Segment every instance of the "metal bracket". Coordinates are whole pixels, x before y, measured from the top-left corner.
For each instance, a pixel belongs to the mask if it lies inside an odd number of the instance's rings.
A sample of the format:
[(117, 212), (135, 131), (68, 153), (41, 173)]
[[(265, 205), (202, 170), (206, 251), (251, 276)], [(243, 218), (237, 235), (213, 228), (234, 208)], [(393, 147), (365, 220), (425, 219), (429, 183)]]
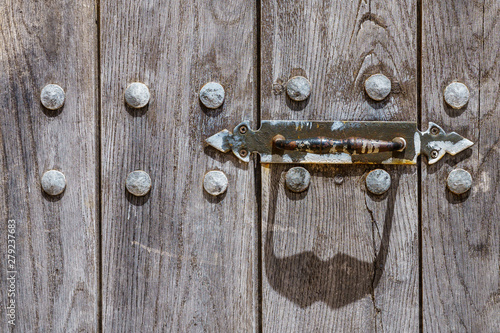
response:
[(241, 161), (248, 162), (250, 153), (260, 153), (262, 163), (304, 163), (349, 164), (355, 163), (372, 164), (416, 164), (418, 155), (423, 154), (427, 157), (429, 164), (434, 164), (447, 153), (454, 155), (473, 145), (473, 143), (454, 132), (448, 134), (439, 126), (430, 121), (428, 131), (420, 132), (417, 128), (417, 122), (378, 122), (336, 121), (332, 122), (310, 121), (262, 121), (261, 128), (255, 131), (250, 129), (249, 122), (243, 122), (236, 126), (232, 133), (226, 129), (210, 137), (206, 140), (208, 144), (225, 153), (231, 150)]

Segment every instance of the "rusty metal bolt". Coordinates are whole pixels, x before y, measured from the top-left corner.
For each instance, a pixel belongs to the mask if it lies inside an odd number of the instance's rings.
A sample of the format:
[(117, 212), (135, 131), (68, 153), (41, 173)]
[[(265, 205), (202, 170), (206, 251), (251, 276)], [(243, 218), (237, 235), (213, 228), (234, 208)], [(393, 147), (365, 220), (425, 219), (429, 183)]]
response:
[(221, 171), (216, 170), (214, 171), (210, 171), (205, 174), (203, 184), (205, 191), (211, 195), (217, 196), (226, 192), (228, 184), (228, 180), (225, 174)]
[(150, 176), (145, 171), (137, 170), (132, 172), (127, 176), (126, 183), (126, 187), (127, 191), (135, 196), (145, 196), (150, 190), (152, 186), (152, 182)]
[(248, 127), (244, 125), (243, 125), (239, 128), (239, 132), (242, 134), (246, 134), (248, 130)]
[(124, 94), (125, 100), (128, 105), (133, 108), (142, 108), (146, 106), (149, 102), (150, 98), (150, 93), (148, 87), (144, 83), (138, 82), (134, 82), (129, 85), (126, 89)]
[(433, 135), (437, 135), (441, 132), (440, 131), (438, 127), (433, 127), (430, 129), (430, 133)]
[(305, 168), (301, 167), (293, 167), (286, 173), (285, 182), (287, 187), (290, 191), (298, 193), (304, 191), (308, 188), (310, 184), (311, 176), (309, 172)]
[(369, 77), (365, 82), (365, 90), (370, 98), (376, 101), (382, 101), (388, 96), (392, 89), (391, 82), (385, 75), (381, 74), (374, 74)]
[(54, 196), (61, 194), (65, 190), (66, 186), (66, 179), (63, 173), (59, 171), (55, 170), (49, 170), (42, 175), (41, 181), (41, 185), (43, 190), (48, 194)]
[(199, 97), (204, 106), (211, 109), (216, 109), (222, 106), (225, 98), (225, 91), (222, 85), (218, 83), (214, 82), (209, 82), (202, 87), (199, 94)]
[(463, 169), (459, 168), (454, 170), (449, 173), (447, 180), (447, 185), (450, 191), (456, 194), (461, 194), (465, 193), (471, 189), (472, 183), (472, 177), (469, 172)]
[(369, 191), (374, 194), (380, 195), (386, 192), (390, 188), (391, 182), (391, 178), (389, 174), (385, 170), (381, 169), (377, 169), (372, 171), (367, 175), (366, 180), (366, 186)]
[(49, 84), (44, 87), (41, 92), (40, 96), (42, 105), (46, 108), (50, 110), (55, 110), (59, 109), (64, 105), (65, 99), (65, 93), (63, 89), (59, 85), (53, 84)]
[(306, 78), (302, 76), (295, 76), (290, 79), (286, 84), (286, 88), (289, 98), (295, 101), (303, 101), (307, 99), (310, 95), (311, 91), (311, 82)]
[(470, 94), (468, 89), (466, 85), (460, 82), (451, 82), (445, 89), (444, 94), (444, 98), (447, 104), (451, 107), (455, 109), (460, 109), (466, 105), (469, 99)]

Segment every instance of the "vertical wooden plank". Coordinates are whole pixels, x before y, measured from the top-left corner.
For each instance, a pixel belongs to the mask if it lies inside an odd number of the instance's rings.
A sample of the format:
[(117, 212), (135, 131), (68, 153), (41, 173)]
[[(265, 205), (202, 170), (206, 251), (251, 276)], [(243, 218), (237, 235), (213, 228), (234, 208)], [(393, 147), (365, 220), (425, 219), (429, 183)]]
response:
[[(101, 36), (102, 98), (103, 256), (103, 330), (107, 332), (208, 331), (247, 332), (254, 326), (255, 199), (252, 164), (240, 163), (234, 156), (222, 154), (204, 143), (206, 138), (225, 128), (231, 129), (242, 120), (253, 120), (256, 94), (256, 66), (255, 4), (245, 0), (217, 1), (117, 1), (105, 0), (101, 2)], [(226, 88), (226, 99), (222, 109), (212, 110), (201, 107), (198, 97), (199, 89), (208, 81), (220, 82)], [(140, 111), (126, 108), (123, 93), (128, 84), (135, 81), (143, 82), (151, 89), (150, 105)], [(154, 182), (151, 192), (144, 198), (133, 197), (124, 190), (127, 173), (138, 169), (148, 172)], [(202, 186), (204, 174), (213, 168), (225, 172), (229, 180), (228, 193), (216, 198), (205, 193)]]
[[(268, 332), (332, 332), (385, 331), (389, 332), (416, 331), (419, 325), (418, 306), (418, 241), (417, 168), (408, 166), (382, 167), (392, 175), (392, 186), (388, 193), (379, 197), (365, 192), (365, 174), (378, 166), (305, 166), (312, 174), (311, 186), (306, 193), (294, 194), (286, 190), (283, 181), (285, 173), (291, 166), (264, 165), (262, 169), (263, 187), (263, 331)], [(294, 2), (275, 0), (264, 0), (262, 10), (262, 119), (357, 120), (417, 120), (416, 103), (416, 1), (320, 1)], [(364, 79), (377, 72), (387, 75), (393, 83), (393, 90), (389, 98), (382, 102), (373, 102), (366, 97), (363, 88)], [(307, 102), (295, 103), (286, 97), (284, 86), (289, 76), (304, 75), (312, 82), (312, 94)]]
[[(500, 332), (500, 274), (499, 270), (500, 246), (499, 206), (500, 202), (499, 184), (500, 180), (498, 164), (499, 158), (498, 142), (500, 138), (499, 125), (499, 46), (500, 3), (494, 0), (478, 1), (446, 1), (423, 1), (423, 49), (422, 58), (423, 80), (422, 93), (423, 101), (423, 126), (432, 121), (442, 125), (445, 130), (455, 131), (475, 142), (474, 146), (456, 157), (447, 156), (436, 165), (423, 167), (422, 201), (423, 231), (423, 326), (425, 332)], [(443, 90), (452, 81), (464, 82), (470, 90), (470, 100), (463, 109), (455, 110), (447, 106), (443, 99)], [(462, 167), (472, 174), (473, 186), (469, 193), (454, 196), (446, 187), (446, 180), (450, 171)]]
[[(1, 332), (96, 332), (98, 295), (97, 278), (96, 218), (98, 203), (96, 192), (96, 137), (97, 41), (96, 10), (94, 1), (84, 0), (78, 2), (61, 0), (39, 1), (25, 1), (3, 0), (0, 6), (0, 142), (2, 151), (0, 155), (0, 200), (1, 222), (0, 306), (2, 310)], [(62, 170), (67, 180), (67, 187), (64, 193), (56, 197), (50, 197), (41, 190), (40, 179), (44, 172), (51, 169)], [(42, 89), (48, 83), (59, 84), (66, 92), (66, 104), (58, 111), (50, 111), (42, 107), (39, 96)], [(15, 220), (15, 267), (7, 266), (8, 220)], [(15, 326), (8, 324), (6, 307), (11, 304), (11, 300), (15, 300)], [(12, 274), (6, 271), (18, 271)], [(7, 281), (13, 275), (15, 279)]]

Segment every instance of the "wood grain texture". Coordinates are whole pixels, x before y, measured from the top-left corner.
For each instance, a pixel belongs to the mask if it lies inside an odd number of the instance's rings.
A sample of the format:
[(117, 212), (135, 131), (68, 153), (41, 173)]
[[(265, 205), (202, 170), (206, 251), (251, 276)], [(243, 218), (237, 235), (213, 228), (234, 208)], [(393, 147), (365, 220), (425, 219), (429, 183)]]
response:
[[(0, 5), (0, 141), (2, 151), (0, 155), (0, 207), (1, 215), (0, 306), (2, 310), (0, 332), (96, 332), (98, 324), (97, 244), (96, 223), (98, 201), (96, 193), (97, 83), (97, 31), (95, 2), (90, 0), (74, 1), (55, 0), (43, 1), (26, 1), (4, 0)], [(7, 219), (16, 219), (16, 267), (17, 271), (16, 294), (16, 327), (7, 325), (5, 308), (7, 300)], [(49, 197), (41, 191), (40, 182), (42, 174), (49, 169), (61, 170), (67, 178), (67, 187), (64, 193), (56, 197)], [(50, 111), (43, 108), (40, 102), (40, 91), (48, 83), (59, 84), (66, 92), (65, 106), (60, 111)]]
[[(263, 245), (263, 332), (415, 332), (419, 327), (418, 305), (418, 236), (417, 167), (384, 167), (392, 176), (392, 186), (388, 193), (380, 197), (366, 193), (365, 175), (377, 166), (305, 166), (312, 174), (311, 186), (306, 193), (292, 195), (283, 184), (284, 174), (292, 166), (264, 165), (262, 169), (263, 189), (262, 225)], [(264, 0), (262, 10), (262, 119), (341, 120), (417, 120), (416, 103), (416, 1), (319, 1), (297, 2)], [(364, 94), (363, 83), (368, 76), (379, 72), (389, 76), (394, 89), (386, 101), (373, 102)], [(283, 91), (289, 77), (302, 74), (312, 82), (312, 94), (306, 102), (292, 102)]]
[[(103, 332), (196, 332), (248, 332), (254, 328), (255, 281), (255, 228), (256, 204), (252, 164), (241, 163), (233, 155), (221, 153), (203, 143), (206, 138), (225, 128), (231, 129), (242, 120), (253, 120), (256, 95), (256, 57), (255, 8), (252, 2), (241, 0), (225, 1), (101, 1), (102, 134), (103, 220), (102, 238), (103, 254)], [(209, 81), (220, 82), (226, 89), (226, 99), (222, 109), (210, 110), (201, 107), (198, 97), (199, 89)], [(134, 110), (125, 107), (123, 93), (128, 84), (135, 81), (143, 82), (150, 87), (151, 99), (146, 109)], [(125, 191), (125, 180), (128, 173), (139, 168), (148, 172), (153, 182), (152, 190), (145, 198), (135, 198)], [(202, 183), (205, 172), (215, 169), (222, 170), (230, 180), (227, 193), (216, 199), (204, 192)]]
[[(500, 332), (500, 228), (499, 221), (500, 189), (499, 161), (500, 117), (499, 105), (500, 87), (499, 50), (500, 44), (500, 3), (494, 0), (480, 1), (446, 1), (423, 1), (422, 103), (423, 109), (422, 119), (424, 128), (429, 120), (438, 123), (447, 131), (454, 131), (473, 141), (475, 145), (455, 157), (447, 156), (437, 164), (422, 169), (423, 264), (423, 327), (425, 332)], [(459, 81), (468, 85), (471, 95), (468, 105), (460, 110), (455, 110), (448, 107), (443, 100), (443, 90), (452, 81)], [(446, 190), (446, 177), (454, 168), (464, 168), (472, 174), (473, 186), (469, 193), (457, 196)]]

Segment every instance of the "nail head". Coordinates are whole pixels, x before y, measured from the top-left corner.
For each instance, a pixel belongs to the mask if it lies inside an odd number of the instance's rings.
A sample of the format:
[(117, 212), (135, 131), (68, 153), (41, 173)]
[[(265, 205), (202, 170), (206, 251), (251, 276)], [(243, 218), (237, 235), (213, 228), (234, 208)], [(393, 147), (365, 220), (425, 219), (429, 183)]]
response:
[(369, 191), (374, 194), (380, 195), (386, 192), (390, 188), (391, 182), (391, 178), (388, 172), (382, 169), (377, 169), (372, 171), (367, 175), (366, 180), (366, 186)]
[(311, 82), (306, 78), (302, 76), (295, 76), (290, 79), (287, 83), (286, 88), (289, 98), (295, 101), (303, 101), (307, 99), (310, 95), (311, 91)]
[(200, 101), (202, 102), (205, 107), (212, 109), (216, 109), (222, 106), (225, 98), (225, 91), (222, 85), (216, 82), (209, 82), (202, 87), (199, 94)]
[(444, 94), (444, 98), (447, 104), (451, 107), (455, 109), (460, 109), (466, 105), (469, 99), (470, 95), (469, 91), (466, 85), (460, 82), (451, 82), (445, 89)]
[(205, 191), (211, 195), (216, 196), (226, 192), (228, 184), (228, 180), (225, 174), (221, 171), (216, 170), (214, 171), (210, 171), (205, 174), (203, 184)]
[(447, 180), (447, 185), (450, 191), (456, 194), (461, 194), (465, 193), (471, 189), (472, 183), (472, 177), (468, 171), (459, 168), (454, 170), (449, 173)]
[(365, 90), (369, 97), (376, 101), (382, 101), (388, 96), (392, 89), (391, 82), (388, 77), (382, 74), (374, 74), (369, 77), (365, 82)]
[(150, 98), (150, 94), (149, 89), (144, 83), (138, 82), (132, 82), (126, 89), (124, 94), (127, 105), (133, 108), (142, 108), (146, 106), (149, 102)]
[(311, 178), (309, 171), (302, 167), (293, 167), (286, 173), (285, 180), (286, 185), (289, 190), (293, 192), (299, 193), (305, 191), (309, 187)]
[(61, 194), (65, 190), (66, 184), (66, 179), (63, 173), (59, 171), (55, 170), (49, 170), (43, 174), (41, 181), (41, 185), (43, 190), (48, 194), (54, 196)]
[(126, 183), (126, 187), (127, 191), (135, 196), (144, 196), (149, 193), (150, 189), (151, 189), (152, 183), (150, 176), (145, 171), (137, 170), (132, 172), (127, 176)]
[(49, 84), (44, 87), (41, 92), (40, 96), (42, 105), (46, 108), (50, 110), (57, 110), (61, 108), (64, 104), (65, 100), (65, 93), (63, 89), (59, 85), (53, 84)]

